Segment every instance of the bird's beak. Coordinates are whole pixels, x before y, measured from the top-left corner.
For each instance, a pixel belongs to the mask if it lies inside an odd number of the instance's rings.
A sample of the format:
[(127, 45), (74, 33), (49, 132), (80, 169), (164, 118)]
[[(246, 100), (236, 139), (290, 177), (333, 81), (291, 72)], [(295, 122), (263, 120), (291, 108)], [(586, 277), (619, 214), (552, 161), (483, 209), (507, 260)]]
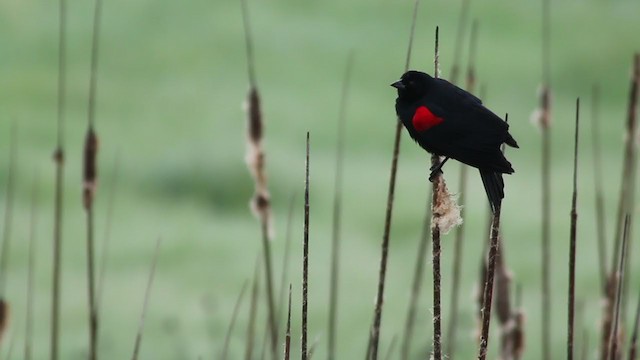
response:
[(401, 80), (399, 80), (389, 85), (400, 90), (403, 90), (405, 87)]

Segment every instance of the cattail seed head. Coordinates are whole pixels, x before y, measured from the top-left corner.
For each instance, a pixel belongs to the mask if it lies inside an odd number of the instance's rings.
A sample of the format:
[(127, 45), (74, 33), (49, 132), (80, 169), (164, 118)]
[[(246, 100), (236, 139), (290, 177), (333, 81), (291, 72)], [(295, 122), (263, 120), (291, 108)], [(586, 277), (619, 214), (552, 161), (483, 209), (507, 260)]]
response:
[(97, 162), (98, 142), (98, 138), (92, 126), (89, 128), (86, 135), (83, 156), (84, 154), (83, 179), (83, 202), (85, 209), (91, 208), (97, 184)]
[(9, 304), (4, 299), (0, 299), (0, 345), (1, 343), (4, 335), (7, 329), (9, 324), (10, 310)]
[(539, 94), (539, 107), (534, 110), (530, 118), (531, 122), (541, 129), (548, 129), (551, 124), (550, 107), (551, 109), (551, 96), (549, 87), (546, 85), (542, 85), (538, 92)]
[(249, 170), (254, 180), (254, 195), (250, 201), (250, 207), (254, 215), (267, 226), (269, 237), (273, 237), (273, 228), (271, 222), (271, 213), (270, 196), (267, 185), (267, 177), (265, 167), (266, 161), (262, 141), (264, 131), (262, 115), (260, 105), (260, 98), (259, 93), (256, 87), (251, 86), (247, 98), (246, 105), (247, 119), (246, 142), (246, 162)]

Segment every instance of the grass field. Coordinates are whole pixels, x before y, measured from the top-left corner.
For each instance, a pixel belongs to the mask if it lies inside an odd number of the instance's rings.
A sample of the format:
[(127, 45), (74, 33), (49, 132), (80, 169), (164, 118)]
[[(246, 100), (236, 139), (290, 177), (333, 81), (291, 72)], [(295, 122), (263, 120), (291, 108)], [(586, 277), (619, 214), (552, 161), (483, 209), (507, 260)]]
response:
[[(259, 227), (247, 207), (254, 188), (244, 161), (245, 117), (242, 107), (248, 85), (239, 1), (105, 1), (98, 73), (97, 128), (100, 138), (97, 240), (103, 243), (109, 197), (114, 197), (114, 212), (103, 308), (100, 353), (105, 360), (130, 357), (155, 240), (163, 240), (140, 356), (145, 359), (183, 359), (218, 358), (235, 301), (244, 281), (250, 279), (261, 248)], [(338, 359), (364, 357), (374, 304), (395, 118), (393, 89), (387, 86), (401, 75), (407, 47), (412, 1), (323, 1), (251, 1), (249, 5), (254, 35), (257, 77), (265, 113), (267, 165), (275, 219), (274, 257), (279, 280), (289, 198), (297, 194), (291, 265), (287, 281), (293, 282), (294, 359), (299, 353), (304, 133), (311, 132), (310, 339), (320, 338), (315, 358), (325, 358), (335, 146), (341, 83), (349, 51), (356, 53), (347, 119), (340, 291)], [(623, 134), (633, 53), (640, 51), (640, 4), (633, 1), (552, 1), (551, 85), (553, 89), (552, 166), (552, 255), (553, 357), (565, 356), (566, 308), (574, 98), (582, 98), (581, 156), (579, 166), (577, 297), (584, 303), (584, 322), (591, 350), (596, 350), (600, 302), (596, 247), (590, 123), (591, 88), (598, 83), (602, 94), (600, 123), (606, 184), (607, 234), (612, 237), (622, 163)], [(50, 158), (55, 146), (58, 24), (57, 3), (10, 0), (0, 3), (0, 178), (0, 200), (4, 209), (11, 125), (17, 124), (18, 164), (7, 295), (12, 307), (11, 331), (0, 348), (2, 355), (15, 338), (14, 359), (22, 357), (31, 185), (38, 174), (35, 358), (46, 358), (49, 348), (54, 166)], [(536, 93), (542, 76), (540, 2), (488, 0), (471, 3), (470, 17), (479, 20), (478, 81), (485, 89), (485, 103), (498, 114), (509, 113), (511, 132), (522, 148), (507, 153), (517, 172), (507, 178), (502, 221), (507, 264), (523, 290), (523, 305), (527, 313), (525, 359), (540, 359), (540, 131), (528, 120), (538, 101)], [(65, 133), (67, 152), (65, 192), (61, 359), (85, 359), (88, 344), (85, 260), (85, 221), (81, 201), (81, 159), (86, 120), (93, 2), (70, 2), (68, 16), (68, 83)], [(382, 352), (402, 329), (428, 191), (426, 154), (404, 135), (402, 140), (381, 340)], [(474, 171), (468, 186), (458, 358), (468, 359), (476, 353), (474, 292), (487, 219), (486, 196)], [(447, 77), (451, 67), (460, 1), (422, 1), (411, 67), (433, 72), (433, 28), (440, 25), (442, 76)], [(431, 270), (426, 275), (415, 340), (414, 358), (423, 358), (431, 341)], [(443, 237), (443, 313), (448, 315), (453, 234)], [(243, 354), (248, 307), (245, 301), (232, 339), (229, 359), (239, 359)], [(631, 250), (630, 306), (637, 300), (640, 266), (636, 243)], [(444, 174), (452, 192), (457, 192), (459, 164), (449, 163)], [(118, 192), (108, 192), (118, 166)], [(260, 330), (266, 317), (263, 300), (259, 309)], [(498, 342), (497, 331), (492, 338), (492, 352)], [(466, 41), (461, 64), (466, 66)]]

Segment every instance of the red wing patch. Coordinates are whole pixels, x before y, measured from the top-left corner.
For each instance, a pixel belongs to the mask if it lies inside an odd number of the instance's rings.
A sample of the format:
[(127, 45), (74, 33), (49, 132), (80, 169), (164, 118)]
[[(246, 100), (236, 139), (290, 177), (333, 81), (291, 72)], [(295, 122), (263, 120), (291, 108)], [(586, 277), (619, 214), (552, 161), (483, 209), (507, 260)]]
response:
[(426, 106), (421, 106), (417, 108), (417, 109), (413, 117), (412, 122), (414, 128), (418, 131), (425, 131), (443, 122), (443, 118), (437, 116), (431, 112)]

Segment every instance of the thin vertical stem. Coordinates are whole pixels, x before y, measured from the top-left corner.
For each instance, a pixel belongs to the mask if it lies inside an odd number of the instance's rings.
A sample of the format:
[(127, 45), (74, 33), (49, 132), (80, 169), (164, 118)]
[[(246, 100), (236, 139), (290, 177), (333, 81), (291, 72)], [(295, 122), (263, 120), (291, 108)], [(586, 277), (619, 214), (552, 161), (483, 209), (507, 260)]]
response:
[[(446, 351), (449, 359), (453, 359), (456, 347), (456, 332), (458, 313), (458, 307), (460, 280), (460, 274), (462, 266), (462, 251), (465, 225), (463, 221), (456, 229), (454, 247), (453, 270), (452, 278), (453, 278), (451, 293), (451, 304), (450, 308), (446, 347)], [(478, 22), (474, 20), (472, 26), (469, 47), (469, 56), (466, 80), (466, 88), (468, 92), (473, 93), (475, 89), (475, 54)], [(459, 201), (461, 205), (460, 214), (461, 219), (465, 217), (466, 202), (467, 172), (467, 165), (460, 164)]]
[(635, 318), (633, 326), (633, 330), (629, 352), (628, 360), (636, 360), (638, 351), (638, 341), (640, 322), (640, 297), (639, 295)]
[(428, 247), (431, 224), (431, 199), (427, 199), (422, 232), (419, 243), (415, 262), (410, 301), (405, 322), (404, 333), (402, 337), (401, 358), (403, 360), (409, 359), (417, 308), (419, 297), (421, 290), (426, 255)]
[(599, 114), (600, 94), (598, 86), (594, 86), (592, 90), (591, 130), (593, 146), (593, 163), (594, 175), (595, 197), (596, 223), (597, 239), (597, 248), (599, 264), (599, 270), (601, 285), (601, 292), (606, 293), (607, 271), (606, 226), (602, 171), (602, 155), (600, 143)]
[(569, 265), (568, 315), (568, 327), (567, 350), (567, 359), (572, 360), (574, 353), (574, 326), (575, 304), (575, 273), (577, 226), (577, 175), (578, 153), (579, 125), (579, 117), (580, 101), (578, 97), (576, 101), (576, 117), (575, 128), (574, 151), (573, 178), (573, 188), (571, 208), (570, 246)]
[(14, 122), (11, 128), (9, 156), (9, 164), (7, 173), (6, 192), (6, 199), (4, 213), (4, 226), (2, 234), (2, 243), (0, 249), (0, 299), (6, 300), (7, 277), (11, 239), (13, 218), (13, 210), (15, 187), (16, 170), (17, 162), (17, 130), (16, 125)]
[[(140, 349), (146, 315), (149, 305), (151, 290), (156, 271), (157, 263), (159, 255), (161, 243), (161, 238), (158, 238), (152, 260), (152, 262), (148, 280), (146, 286), (142, 311), (137, 332), (136, 337), (133, 354), (132, 356), (132, 360), (137, 360)], [(243, 287), (243, 293), (246, 286), (246, 281)]]
[(290, 283), (289, 286), (288, 306), (287, 325), (285, 339), (284, 360), (289, 360), (290, 358), (290, 353), (291, 331), (291, 299), (292, 287)]
[[(240, 306), (242, 303), (246, 290), (248, 286), (248, 279), (243, 284), (240, 293), (236, 302), (233, 309), (229, 326), (226, 333), (222, 352), (221, 359), (226, 360), (228, 356), (228, 352), (230, 340), (231, 335), (235, 326), (236, 321)], [(139, 345), (136, 339), (136, 350), (134, 351), (134, 355), (133, 360), (137, 359)], [(142, 322), (141, 322), (139, 334), (141, 333), (142, 327)], [(146, 303), (146, 296), (145, 298), (145, 305)]]
[(36, 235), (37, 221), (36, 208), (38, 201), (38, 188), (39, 176), (36, 174), (33, 181), (32, 190), (30, 221), (28, 267), (26, 312), (25, 331), (24, 360), (30, 360), (32, 357), (33, 331), (33, 316), (34, 294), (34, 279), (35, 267), (36, 241)]
[(331, 257), (330, 291), (329, 298), (328, 342), (328, 360), (335, 359), (337, 330), (337, 315), (339, 279), (340, 230), (341, 226), (342, 188), (344, 149), (344, 137), (346, 117), (346, 106), (348, 98), (348, 92), (353, 61), (353, 52), (350, 52), (344, 77), (340, 105), (338, 124), (335, 183), (333, 210)]
[(454, 47), (453, 62), (450, 78), (451, 83), (456, 84), (458, 76), (460, 59), (461, 57), (462, 45), (464, 38), (465, 27), (469, 11), (469, 6), (470, 0), (462, 0), (462, 2), (458, 19), (456, 34), (456, 39)]
[(57, 144), (54, 151), (55, 175), (54, 216), (53, 243), (52, 295), (51, 312), (51, 321), (50, 360), (58, 360), (59, 326), (60, 296), (61, 278), (61, 268), (62, 236), (64, 175), (64, 123), (65, 103), (66, 81), (66, 34), (65, 30), (66, 24), (66, 0), (59, 0), (59, 30), (58, 59), (58, 79), (57, 102)]
[[(440, 261), (441, 250), (440, 241), (440, 229), (437, 221), (432, 221), (432, 247), (433, 269), (433, 325), (434, 329), (433, 336), (433, 360), (442, 360), (441, 335), (441, 284)], [(436, 211), (436, 207), (440, 202), (440, 187), (444, 185), (442, 175), (438, 174), (433, 182), (432, 191), (432, 219), (439, 216)], [(439, 27), (436, 26), (435, 36), (434, 77), (439, 78)], [(435, 154), (431, 156), (431, 162), (432, 166), (437, 166), (441, 161), (440, 156)]]
[(302, 360), (307, 360), (308, 356), (307, 341), (307, 330), (308, 292), (308, 268), (309, 236), (309, 132), (307, 132), (306, 139), (306, 150), (305, 173), (304, 207), (304, 226), (303, 249), (303, 271), (302, 294), (302, 329), (301, 352), (301, 356)]
[(625, 270), (625, 262), (627, 253), (628, 239), (628, 235), (630, 214), (625, 215), (623, 236), (622, 241), (622, 247), (620, 250), (620, 256), (618, 262), (618, 268), (617, 279), (618, 277), (616, 292), (616, 301), (614, 313), (614, 320), (609, 341), (609, 352), (608, 359), (616, 359), (619, 352), (618, 345), (618, 330), (621, 307), (622, 290), (624, 282)]
[(492, 221), (490, 243), (488, 258), (487, 274), (485, 287), (484, 287), (481, 335), (480, 344), (480, 349), (478, 359), (482, 360), (486, 359), (489, 339), (489, 330), (490, 326), (493, 292), (493, 288), (496, 260), (499, 244), (499, 236), (500, 216), (501, 206), (498, 204), (494, 212)]
[[(378, 356), (379, 337), (382, 318), (383, 301), (385, 284), (387, 262), (389, 247), (389, 243), (395, 188), (397, 170), (400, 147), (400, 143), (402, 124), (398, 118), (396, 125), (394, 136), (394, 141), (388, 193), (383, 236), (381, 247), (381, 256), (379, 270), (379, 277), (374, 314), (374, 319), (371, 330), (367, 352), (367, 360), (377, 360)], [(409, 67), (417, 17), (419, 2), (421, 0), (415, 0), (407, 54), (405, 65), (405, 72)]]
[(550, 233), (551, 208), (550, 203), (551, 186), (550, 173), (550, 158), (551, 154), (550, 145), (550, 77), (550, 34), (551, 30), (550, 15), (550, 0), (542, 0), (542, 75), (543, 81), (541, 99), (542, 117), (541, 121), (542, 129), (542, 238), (542, 346), (543, 360), (548, 360), (551, 358), (550, 347), (552, 332), (551, 323), (551, 305), (550, 300), (551, 296), (550, 275), (551, 268)]
[(257, 302), (259, 294), (259, 273), (260, 257), (257, 258), (254, 268), (254, 273), (252, 281), (252, 285), (250, 302), (249, 317), (249, 323), (247, 327), (247, 331), (245, 351), (245, 360), (251, 360), (253, 355), (255, 332), (256, 320), (257, 306)]

